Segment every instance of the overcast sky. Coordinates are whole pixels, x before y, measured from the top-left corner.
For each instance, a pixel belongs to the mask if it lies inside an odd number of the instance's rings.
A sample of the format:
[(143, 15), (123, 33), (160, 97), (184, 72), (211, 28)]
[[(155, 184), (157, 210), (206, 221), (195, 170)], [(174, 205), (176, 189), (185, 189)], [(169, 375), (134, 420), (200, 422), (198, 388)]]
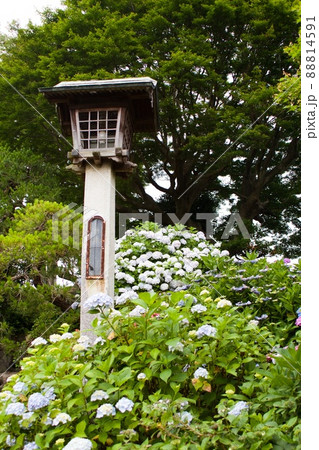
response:
[(40, 23), (40, 17), (36, 10), (41, 11), (48, 7), (53, 8), (57, 8), (61, 6), (61, 0), (0, 0), (0, 32), (4, 33), (8, 31), (7, 25), (13, 20), (18, 20), (21, 26), (25, 26), (30, 19), (34, 23)]

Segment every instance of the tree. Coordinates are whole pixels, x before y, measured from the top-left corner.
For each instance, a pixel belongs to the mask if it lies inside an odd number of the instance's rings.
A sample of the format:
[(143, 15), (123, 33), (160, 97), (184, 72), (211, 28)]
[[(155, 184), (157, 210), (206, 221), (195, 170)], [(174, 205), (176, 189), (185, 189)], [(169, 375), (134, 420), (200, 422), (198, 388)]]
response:
[[(16, 37), (4, 41), (1, 69), (16, 87), (32, 98), (46, 117), (53, 117), (53, 111), (35, 91), (39, 85), (52, 85), (61, 80), (121, 77), (146, 75), (158, 80), (160, 107), (160, 130), (156, 136), (137, 136), (131, 158), (140, 166), (131, 178), (118, 184), (126, 200), (118, 199), (118, 208), (123, 211), (132, 209), (159, 212), (169, 203), (178, 217), (198, 208), (198, 200), (215, 197), (217, 205), (235, 193), (235, 207), (252, 230), (255, 220), (272, 232), (287, 232), (287, 226), (282, 217), (282, 203), (295, 222), (299, 174), (300, 116), (298, 111), (285, 108), (284, 99), (287, 95), (280, 81), (284, 74), (297, 74), (298, 61), (284, 50), (290, 43), (298, 43), (299, 16), (296, 6), (300, 2), (279, 0), (229, 1), (211, 0), (203, 4), (190, 0), (181, 3), (174, 0), (113, 1), (65, 0), (65, 11), (46, 11), (43, 15), (43, 25), (16, 31)], [(44, 142), (48, 141), (48, 127), (41, 117), (36, 117), (34, 125), (27, 124), (24, 112), (20, 114), (18, 128), (11, 131), (11, 139), (29, 145), (38, 152), (44, 152)], [(9, 103), (11, 88), (2, 80), (0, 89), (11, 115), (0, 113), (1, 122), (0, 139), (7, 141), (7, 132), (15, 113)], [(52, 147), (58, 143), (64, 148), (64, 154), (49, 155), (52, 160), (64, 157), (68, 146), (50, 129)], [(157, 201), (145, 191), (145, 186), (148, 182), (164, 195)], [(289, 177), (291, 190), (283, 187), (283, 178)], [(165, 175), (168, 186), (162, 186), (157, 179)], [(14, 110), (25, 110), (25, 104), (17, 97), (20, 107)], [(37, 122), (37, 136), (32, 130)], [(46, 128), (45, 139), (40, 127)]]
[[(79, 251), (73, 247), (71, 237), (67, 246), (63, 241), (62, 234), (58, 232), (55, 240), (52, 235), (52, 216), (61, 209), (63, 205), (51, 202), (37, 201), (33, 205), (29, 204), (25, 208), (15, 211), (10, 230), (4, 235), (0, 235), (0, 353), (2, 358), (3, 352), (9, 360), (21, 353), (31, 338), (50, 330), (50, 334), (63, 322), (69, 320), (73, 327), (78, 324), (78, 313), (69, 308), (74, 301), (74, 295), (79, 293), (79, 289), (76, 283), (79, 259)], [(70, 288), (56, 283), (57, 276), (71, 282)], [(64, 311), (65, 315), (61, 316)]]

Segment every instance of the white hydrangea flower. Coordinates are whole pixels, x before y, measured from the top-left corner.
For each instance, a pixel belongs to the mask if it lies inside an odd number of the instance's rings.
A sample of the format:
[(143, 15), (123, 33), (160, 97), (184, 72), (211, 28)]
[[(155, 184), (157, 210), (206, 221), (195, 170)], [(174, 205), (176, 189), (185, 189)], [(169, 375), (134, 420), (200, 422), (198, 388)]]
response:
[(90, 400), (93, 401), (101, 400), (105, 399), (105, 400), (109, 398), (109, 396), (105, 391), (101, 390), (96, 390), (91, 396)]
[(186, 272), (184, 271), (186, 270), (180, 269), (176, 272), (176, 275), (180, 276), (184, 276)]
[(9, 399), (15, 399), (16, 397), (17, 396), (12, 393), (13, 392), (7, 391), (1, 391), (0, 394), (0, 399), (4, 399), (5, 401)]
[(84, 304), (84, 308), (87, 310), (93, 310), (99, 307), (104, 308), (111, 309), (109, 308), (114, 308), (114, 302), (112, 298), (108, 295), (105, 293), (100, 292), (98, 293), (93, 295), (88, 298)]
[(167, 290), (169, 287), (167, 283), (162, 283), (160, 286), (161, 291), (167, 291)]
[(133, 245), (133, 247), (140, 248), (144, 246), (144, 244), (139, 242), (135, 242)]
[(184, 344), (183, 346), (182, 342), (178, 342), (176, 345), (172, 346), (169, 345), (168, 347), (168, 351), (171, 352), (177, 351), (182, 352), (183, 352), (184, 348)]
[(91, 341), (89, 337), (85, 335), (81, 335), (78, 339), (77, 342), (78, 344), (82, 344), (85, 348), (85, 349), (91, 346)]
[(34, 411), (42, 408), (48, 405), (50, 401), (43, 395), (40, 393), (35, 393), (30, 395), (28, 402), (28, 407), (29, 411)]
[(146, 379), (146, 374), (142, 372), (137, 375), (137, 379), (140, 381)]
[(71, 421), (72, 420), (69, 414), (65, 413), (59, 413), (53, 420), (52, 425), (55, 426), (59, 425), (61, 423), (65, 424), (66, 423)]
[(58, 334), (52, 334), (51, 336), (50, 334), (49, 340), (51, 343), (55, 343), (60, 341), (62, 340), (62, 336)]
[(197, 369), (194, 373), (194, 377), (198, 379), (199, 378), (201, 377), (206, 379), (208, 376), (208, 372), (205, 368), (201, 367)]
[(117, 272), (115, 275), (115, 279), (119, 280), (124, 279), (125, 275), (125, 273), (123, 272)]
[(97, 418), (101, 418), (105, 416), (115, 415), (116, 413), (115, 407), (111, 404), (110, 403), (106, 403), (102, 405), (97, 409), (97, 413), (96, 416)]
[(157, 260), (160, 259), (162, 259), (163, 255), (162, 256), (162, 252), (158, 251), (154, 251), (156, 252), (153, 252), (152, 257)]
[(137, 305), (128, 315), (128, 316), (133, 317), (139, 317), (146, 313), (147, 310), (141, 306), (139, 305)]
[(125, 274), (125, 278), (124, 278), (127, 283), (129, 284), (133, 284), (135, 282), (135, 278), (132, 276), (128, 274)]
[(99, 336), (100, 337), (97, 337), (93, 343), (93, 345), (97, 345), (99, 343), (104, 344), (106, 342), (103, 338)]
[(127, 411), (132, 411), (134, 404), (133, 402), (126, 397), (122, 397), (115, 405), (118, 410), (122, 413), (124, 413)]
[(223, 308), (227, 306), (232, 306), (232, 304), (229, 300), (223, 299), (221, 299), (217, 304), (217, 306), (215, 307), (219, 308)]
[(109, 319), (113, 319), (113, 318), (122, 316), (122, 313), (120, 311), (113, 309), (109, 315)]
[(207, 311), (207, 309), (204, 305), (200, 304), (197, 304), (191, 307), (191, 312), (194, 313), (199, 313)]
[(181, 243), (180, 240), (174, 240), (171, 244), (172, 247), (176, 249), (179, 249), (181, 247)]
[(64, 447), (63, 446), (63, 450), (91, 450), (93, 446), (91, 441), (85, 438), (81, 438), (78, 437), (74, 438)]
[[(171, 282), (172, 281), (172, 277), (171, 274), (166, 274), (164, 278), (165, 283), (163, 283), (164, 285)], [(162, 290), (164, 290), (163, 288)]]
[(209, 291), (207, 289), (203, 289), (200, 293), (199, 295), (202, 296), (209, 295)]
[(47, 344), (47, 340), (43, 339), (45, 338), (39, 337), (35, 339), (31, 342), (31, 346), (35, 347), (40, 345), (44, 345)]
[(61, 340), (65, 340), (72, 339), (74, 337), (72, 333), (68, 332), (64, 333), (63, 333), (61, 337)]
[(118, 305), (125, 304), (127, 300), (132, 300), (138, 298), (138, 296), (136, 292), (134, 290), (130, 289), (124, 292), (119, 296), (116, 298), (115, 303)]
[(21, 416), (25, 411), (25, 406), (23, 403), (19, 402), (14, 402), (16, 403), (11, 403), (7, 406), (6, 410), (6, 414), (8, 415), (12, 414), (11, 415)]
[(139, 283), (139, 285), (138, 285), (140, 290), (149, 291), (153, 290), (152, 289), (152, 285), (147, 283)]
[(216, 328), (208, 324), (207, 324), (198, 328), (197, 332), (196, 330), (196, 335), (198, 338), (202, 338), (204, 336), (208, 336), (213, 337), (215, 336), (217, 332)]
[(72, 349), (74, 352), (87, 350), (87, 347), (85, 345), (81, 344), (75, 344), (72, 348)]

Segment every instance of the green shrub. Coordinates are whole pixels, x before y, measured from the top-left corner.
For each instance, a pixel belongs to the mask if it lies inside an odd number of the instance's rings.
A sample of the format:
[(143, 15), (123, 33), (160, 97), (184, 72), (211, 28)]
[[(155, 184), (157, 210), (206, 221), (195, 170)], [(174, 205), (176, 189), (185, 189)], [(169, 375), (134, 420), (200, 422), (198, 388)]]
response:
[[(0, 447), (16, 449), (124, 449), (146, 448), (177, 449), (243, 449), (300, 448), (300, 345), (300, 333), (293, 308), (299, 307), (295, 289), (299, 275), (297, 269), (282, 261), (271, 263), (251, 255), (239, 263), (209, 246), (203, 239), (194, 239), (194, 250), (202, 240), (208, 250), (207, 255), (196, 255), (198, 265), (184, 275), (179, 275), (181, 283), (174, 284), (176, 291), (160, 289), (166, 274), (160, 263), (169, 260), (155, 255), (160, 281), (152, 284), (152, 291), (143, 293), (135, 288), (143, 269), (130, 270), (130, 283), (124, 284), (122, 279), (114, 310), (112, 299), (105, 294), (96, 294), (86, 302), (92, 313), (100, 312), (100, 317), (94, 319), (93, 326), (97, 338), (93, 344), (85, 335), (68, 332), (68, 325), (61, 326), (59, 335), (52, 335), (47, 342), (37, 338), (21, 363), (22, 371), (11, 378), (0, 395)], [(273, 301), (263, 301), (252, 289), (256, 281), (260, 290), (273, 289)], [(140, 229), (121, 240), (129, 249), (129, 241), (146, 238)], [(241, 286), (243, 273), (246, 278), (258, 273), (263, 277), (244, 281), (251, 289), (233, 290)], [(146, 239), (144, 253), (158, 251), (153, 238), (151, 251)], [(195, 232), (187, 231), (190, 235), (180, 247), (182, 252), (187, 243), (196, 237)], [(169, 267), (172, 279), (176, 281), (173, 269)], [(175, 228), (172, 233), (182, 233), (181, 228)], [(152, 262), (154, 253), (144, 260)], [(290, 298), (293, 305), (285, 310)], [(286, 296), (287, 289), (292, 292), (291, 297)]]

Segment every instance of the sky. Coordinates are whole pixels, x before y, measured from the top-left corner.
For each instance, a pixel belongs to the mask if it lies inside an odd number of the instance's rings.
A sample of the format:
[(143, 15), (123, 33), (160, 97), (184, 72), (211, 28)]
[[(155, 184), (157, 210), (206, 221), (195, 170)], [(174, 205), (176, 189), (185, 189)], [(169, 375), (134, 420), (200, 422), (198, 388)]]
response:
[(48, 7), (54, 9), (62, 6), (61, 0), (0, 0), (0, 32), (4, 33), (8, 32), (8, 23), (12, 22), (13, 20), (17, 20), (21, 26), (25, 26), (30, 19), (34, 23), (39, 24), (41, 19), (37, 11), (41, 11)]

